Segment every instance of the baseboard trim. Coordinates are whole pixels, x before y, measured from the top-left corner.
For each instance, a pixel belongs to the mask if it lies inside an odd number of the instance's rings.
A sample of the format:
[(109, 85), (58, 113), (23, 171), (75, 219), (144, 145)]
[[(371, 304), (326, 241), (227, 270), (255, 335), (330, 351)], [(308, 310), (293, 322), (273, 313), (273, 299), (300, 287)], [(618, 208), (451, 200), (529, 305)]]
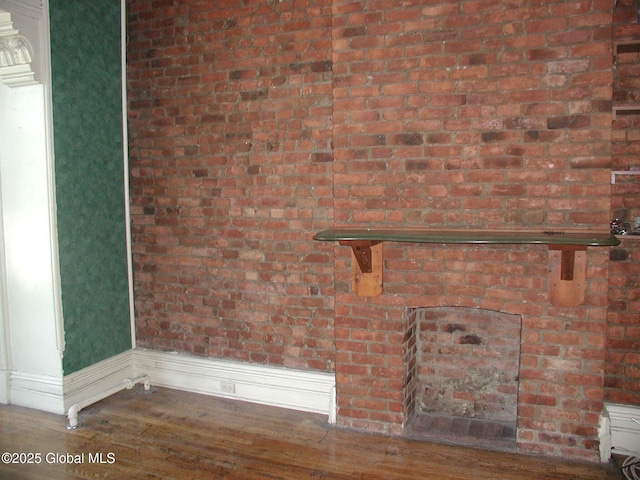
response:
[(135, 375), (147, 374), (152, 385), (273, 406), (328, 415), (330, 421), (335, 418), (334, 394), (335, 376), (328, 373), (305, 371), (207, 358), (195, 357), (173, 353), (137, 349), (133, 351), (134, 357)]
[(125, 379), (134, 377), (134, 361), (133, 350), (129, 350), (66, 376), (63, 381), (65, 411), (73, 405), (87, 406), (109, 396), (114, 393), (125, 388)]
[(640, 453), (640, 424), (636, 423), (633, 419), (640, 421), (640, 406), (605, 403), (605, 411), (610, 420), (611, 440), (611, 444), (614, 452), (617, 451), (624, 453), (624, 451), (633, 452), (637, 454)]
[(0, 370), (0, 404), (6, 404), (10, 403), (10, 370)]
[(10, 374), (9, 383), (10, 387), (9, 396), (10, 403), (21, 406), (27, 407), (58, 414), (64, 413), (65, 410), (64, 405), (63, 384), (61, 378), (35, 374), (28, 372), (12, 371)]
[[(65, 376), (61, 379), (18, 372), (7, 372), (7, 382), (0, 382), (0, 401), (6, 397), (5, 402), (60, 414), (64, 414), (73, 407), (76, 412), (131, 385), (129, 380), (146, 376), (152, 386), (164, 387), (202, 394), (327, 415), (330, 423), (335, 423), (335, 375), (328, 373), (307, 371), (184, 355), (174, 353), (137, 349), (132, 349)], [(9, 391), (3, 394), (1, 386), (7, 383)]]

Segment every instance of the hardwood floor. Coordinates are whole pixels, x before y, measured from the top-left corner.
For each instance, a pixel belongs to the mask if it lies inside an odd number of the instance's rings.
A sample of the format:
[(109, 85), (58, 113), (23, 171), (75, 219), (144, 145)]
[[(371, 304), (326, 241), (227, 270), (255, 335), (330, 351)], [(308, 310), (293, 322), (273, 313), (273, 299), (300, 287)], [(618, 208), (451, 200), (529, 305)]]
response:
[(530, 480), (565, 480), (569, 479), (620, 480), (623, 476), (612, 466), (562, 462), (557, 460), (498, 453), (353, 432), (327, 426), (323, 416), (221, 399), (155, 387), (150, 395), (137, 388), (130, 391), (124, 391), (81, 411), (79, 430), (67, 430), (65, 417), (14, 406), (0, 406), (0, 452), (31, 453), (38, 464), (0, 464), (0, 479), (181, 479), (338, 479), (354, 479)]

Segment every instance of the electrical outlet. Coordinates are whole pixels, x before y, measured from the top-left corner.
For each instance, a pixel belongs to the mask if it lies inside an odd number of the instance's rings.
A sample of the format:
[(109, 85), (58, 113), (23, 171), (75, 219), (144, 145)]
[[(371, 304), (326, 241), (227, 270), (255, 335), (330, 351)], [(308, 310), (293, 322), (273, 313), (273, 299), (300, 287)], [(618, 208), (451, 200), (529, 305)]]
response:
[(227, 381), (222, 381), (220, 384), (221, 391), (225, 393), (231, 394), (235, 394), (235, 386), (233, 382)]

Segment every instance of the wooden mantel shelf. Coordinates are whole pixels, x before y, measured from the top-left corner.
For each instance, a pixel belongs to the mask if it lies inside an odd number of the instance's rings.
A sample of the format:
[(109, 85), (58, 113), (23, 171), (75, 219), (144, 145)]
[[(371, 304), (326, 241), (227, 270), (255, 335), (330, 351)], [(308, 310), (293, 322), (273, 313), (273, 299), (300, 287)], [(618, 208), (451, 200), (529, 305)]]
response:
[(613, 235), (609, 233), (573, 231), (551, 231), (496, 230), (458, 229), (392, 229), (378, 228), (374, 229), (360, 228), (336, 228), (318, 232), (313, 239), (320, 241), (383, 241), (425, 243), (489, 244), (555, 244), (585, 246), (616, 246), (621, 242)]
[(338, 241), (341, 245), (350, 246), (352, 250), (352, 289), (358, 296), (376, 296), (382, 293), (382, 278), (383, 260), (382, 245), (384, 241), (439, 244), (484, 244), (488, 245), (507, 244), (515, 245), (528, 244), (536, 244), (549, 245), (549, 299), (552, 304), (562, 306), (578, 306), (584, 301), (586, 285), (586, 247), (606, 247), (619, 245), (620, 240), (610, 233), (587, 231), (555, 231), (448, 229), (335, 228), (318, 232), (313, 239), (320, 241)]

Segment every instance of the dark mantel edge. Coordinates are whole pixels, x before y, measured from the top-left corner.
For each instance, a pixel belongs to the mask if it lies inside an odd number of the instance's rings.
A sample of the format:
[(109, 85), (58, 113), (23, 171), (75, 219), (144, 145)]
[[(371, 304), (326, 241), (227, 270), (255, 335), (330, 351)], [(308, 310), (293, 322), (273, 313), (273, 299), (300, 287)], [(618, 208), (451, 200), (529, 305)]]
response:
[(314, 235), (313, 240), (349, 242), (358, 241), (381, 242), (385, 241), (400, 242), (442, 244), (533, 244), (587, 246), (617, 246), (621, 241), (609, 232), (581, 230), (537, 230), (465, 229), (461, 228), (441, 229), (383, 228), (336, 227), (321, 231)]

